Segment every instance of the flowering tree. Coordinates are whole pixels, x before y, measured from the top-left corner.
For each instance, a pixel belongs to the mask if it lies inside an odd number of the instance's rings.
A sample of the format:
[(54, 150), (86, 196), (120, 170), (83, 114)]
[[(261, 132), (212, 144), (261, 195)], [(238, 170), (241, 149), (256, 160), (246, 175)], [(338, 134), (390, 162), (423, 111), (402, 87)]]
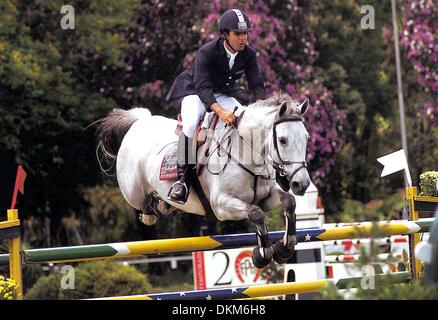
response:
[[(154, 108), (160, 106), (161, 111), (169, 108), (164, 103), (164, 96), (177, 74), (185, 69), (193, 62), (197, 49), (208, 41), (218, 37), (218, 22), (220, 15), (228, 9), (238, 7), (243, 9), (249, 16), (254, 29), (250, 34), (250, 44), (258, 53), (258, 61), (265, 79), (268, 95), (272, 94), (278, 90), (284, 90), (296, 99), (310, 98), (311, 107), (306, 118), (311, 137), (308, 147), (308, 161), (310, 162), (313, 181), (318, 184), (326, 176), (333, 164), (342, 144), (342, 139), (337, 129), (344, 118), (344, 113), (338, 110), (332, 99), (332, 94), (322, 83), (318, 77), (313, 66), (318, 54), (315, 49), (316, 38), (305, 22), (306, 13), (296, 1), (283, 4), (268, 4), (263, 1), (255, 0), (242, 3), (235, 1), (213, 1), (209, 3), (178, 3), (172, 6), (163, 1), (153, 5), (146, 5), (137, 18), (138, 24), (130, 34), (136, 44), (133, 50), (127, 52), (125, 70), (129, 72), (126, 83), (133, 82), (133, 87), (122, 94), (128, 104), (137, 104), (146, 100)], [(173, 104), (174, 108), (179, 109), (179, 105)], [(141, 69), (142, 77), (137, 73)], [(166, 64), (161, 62), (166, 58)]]
[[(313, 65), (318, 55), (315, 49), (315, 36), (305, 22), (305, 12), (298, 4), (298, 0), (280, 7), (269, 6), (263, 1), (253, 1), (246, 3), (244, 8), (249, 15), (254, 29), (251, 34), (250, 43), (259, 53), (258, 60), (265, 78), (268, 94), (271, 94), (280, 89), (284, 90), (294, 98), (301, 99), (309, 98), (311, 107), (306, 117), (311, 137), (308, 147), (308, 159), (312, 167), (311, 173), (313, 182), (319, 184), (329, 171), (333, 164), (342, 144), (341, 136), (337, 131), (337, 126), (342, 122), (344, 115), (332, 101), (332, 94), (321, 82), (316, 75)], [(206, 21), (213, 19), (217, 21), (219, 17), (214, 13), (207, 17)], [(220, 12), (227, 8), (222, 8), (217, 3), (214, 12)], [(282, 11), (288, 14), (281, 15)], [(217, 25), (209, 23), (215, 27)]]
[[(8, 156), (0, 159), (13, 158), (6, 163), (23, 163), (30, 177), (25, 197), (20, 204), (23, 217), (39, 216), (46, 220), (48, 229), (33, 227), (28, 239), (36, 239), (33, 235), (42, 232), (51, 235), (51, 244), (63, 243), (65, 237), (60, 220), (74, 210), (78, 212), (83, 203), (77, 187), (93, 185), (101, 179), (95, 160), (95, 144), (92, 130), (84, 130), (87, 126), (115, 106), (115, 101), (102, 90), (105, 84), (118, 79), (107, 66), (123, 65), (121, 55), (129, 44), (123, 37), (130, 25), (134, 0), (88, 2), (70, 1), (76, 10), (76, 30), (63, 30), (59, 22), (63, 16), (60, 12), (62, 3), (54, 1), (1, 0), (0, 8), (0, 152), (7, 151)], [(6, 165), (0, 165), (3, 181), (10, 164)], [(45, 243), (45, 236), (37, 239)], [(2, 188), (1, 195), (6, 194)]]
[[(437, 98), (438, 86), (438, 43), (436, 36), (438, 29), (438, 9), (436, 0), (408, 0), (402, 8), (403, 20), (401, 39), (401, 44), (404, 49), (403, 59), (406, 63), (404, 69), (406, 74), (404, 78), (406, 90), (408, 116), (407, 121), (410, 161), (411, 173), (416, 181), (422, 172), (436, 169), (436, 159), (438, 155), (436, 144), (438, 137), (438, 102)], [(420, 153), (422, 157), (414, 156)]]
[(419, 110), (421, 116), (434, 124), (438, 124), (438, 103), (436, 99), (436, 94), (438, 91), (438, 43), (436, 36), (438, 29), (438, 8), (436, 0), (408, 0), (403, 7), (403, 26), (401, 40), (401, 44), (406, 48), (407, 52), (406, 56), (412, 66), (418, 73), (418, 82), (422, 89), (425, 98), (421, 110)]

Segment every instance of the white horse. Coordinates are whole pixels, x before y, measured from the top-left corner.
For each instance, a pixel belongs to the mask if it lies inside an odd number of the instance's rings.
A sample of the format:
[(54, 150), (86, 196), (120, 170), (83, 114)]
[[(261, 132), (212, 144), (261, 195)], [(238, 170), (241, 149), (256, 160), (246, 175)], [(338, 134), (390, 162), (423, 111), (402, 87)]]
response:
[[(295, 200), (292, 194), (282, 190), (275, 180), (275, 170), (288, 179), (291, 190), (297, 195), (303, 195), (310, 183), (306, 162), (306, 147), (309, 136), (304, 125), (302, 116), (307, 110), (309, 104), (307, 100), (301, 103), (294, 100), (286, 94), (279, 94), (237, 110), (239, 120), (237, 127), (225, 127), (222, 122), (218, 123), (214, 134), (216, 141), (211, 144), (207, 170), (203, 170), (199, 178), (214, 214), (220, 221), (249, 219), (256, 225), (258, 245), (253, 252), (253, 261), (256, 267), (261, 268), (268, 264), (272, 258), (279, 263), (284, 263), (292, 256), (296, 242), (295, 233)], [(149, 225), (155, 224), (156, 217), (150, 213), (151, 199), (160, 200), (160, 212), (165, 213), (162, 204), (170, 205), (186, 212), (201, 215), (207, 214), (192, 187), (186, 204), (178, 204), (167, 199), (167, 194), (174, 181), (160, 180), (159, 173), (162, 160), (169, 148), (175, 148), (178, 137), (174, 131), (178, 121), (155, 115), (153, 117), (147, 108), (135, 108), (130, 110), (115, 109), (106, 117), (99, 120), (98, 135), (98, 148), (110, 161), (116, 161), (116, 173), (120, 189), (124, 197), (132, 207), (143, 212), (144, 222)], [(273, 245), (268, 237), (268, 231), (264, 221), (266, 212), (281, 206), (286, 222), (286, 230), (284, 238)]]

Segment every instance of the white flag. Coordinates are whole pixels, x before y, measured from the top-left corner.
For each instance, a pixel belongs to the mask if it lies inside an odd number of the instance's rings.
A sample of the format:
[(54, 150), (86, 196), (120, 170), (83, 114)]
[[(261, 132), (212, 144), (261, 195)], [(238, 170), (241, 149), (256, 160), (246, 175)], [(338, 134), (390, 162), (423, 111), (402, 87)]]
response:
[(401, 170), (405, 170), (405, 172), (409, 185), (412, 186), (412, 182), (407, 162), (405, 154), (404, 149), (400, 150), (392, 153), (382, 157), (378, 158), (377, 161), (381, 163), (384, 167), (380, 177), (383, 177), (393, 173)]

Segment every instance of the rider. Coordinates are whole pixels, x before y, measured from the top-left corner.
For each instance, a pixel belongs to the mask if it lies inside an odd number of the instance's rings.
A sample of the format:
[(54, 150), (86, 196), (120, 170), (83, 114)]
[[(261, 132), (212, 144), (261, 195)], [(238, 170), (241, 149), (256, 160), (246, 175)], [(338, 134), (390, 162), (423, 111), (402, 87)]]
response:
[(262, 76), (257, 64), (255, 50), (248, 46), (248, 32), (252, 30), (249, 18), (242, 10), (232, 9), (225, 12), (221, 17), (219, 21), (220, 38), (210, 41), (199, 49), (194, 62), (189, 69), (178, 75), (166, 97), (167, 101), (178, 98), (183, 98), (181, 104), (181, 115), (183, 123), (182, 132), (179, 137), (177, 159), (177, 170), (178, 180), (171, 188), (168, 199), (182, 204), (187, 201), (189, 186), (186, 180), (186, 172), (189, 165), (195, 163), (191, 148), (191, 142), (194, 136), (197, 125), (206, 111), (214, 111), (222, 121), (228, 124), (233, 124), (235, 120), (232, 110), (236, 106), (247, 105), (252, 101), (248, 95), (234, 83), (245, 73), (249, 88), (253, 93), (255, 100), (264, 99), (266, 94)]

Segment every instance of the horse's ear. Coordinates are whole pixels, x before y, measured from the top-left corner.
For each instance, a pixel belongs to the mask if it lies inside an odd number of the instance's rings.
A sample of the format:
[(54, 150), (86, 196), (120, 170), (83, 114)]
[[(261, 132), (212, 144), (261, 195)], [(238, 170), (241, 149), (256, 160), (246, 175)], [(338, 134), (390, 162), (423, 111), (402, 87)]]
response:
[(309, 99), (306, 99), (299, 107), (301, 114), (303, 115), (307, 112), (309, 105)]
[(278, 113), (277, 112), (277, 117), (278, 119), (283, 117), (286, 114), (287, 110), (287, 102), (285, 102), (287, 101), (283, 102), (280, 106)]

